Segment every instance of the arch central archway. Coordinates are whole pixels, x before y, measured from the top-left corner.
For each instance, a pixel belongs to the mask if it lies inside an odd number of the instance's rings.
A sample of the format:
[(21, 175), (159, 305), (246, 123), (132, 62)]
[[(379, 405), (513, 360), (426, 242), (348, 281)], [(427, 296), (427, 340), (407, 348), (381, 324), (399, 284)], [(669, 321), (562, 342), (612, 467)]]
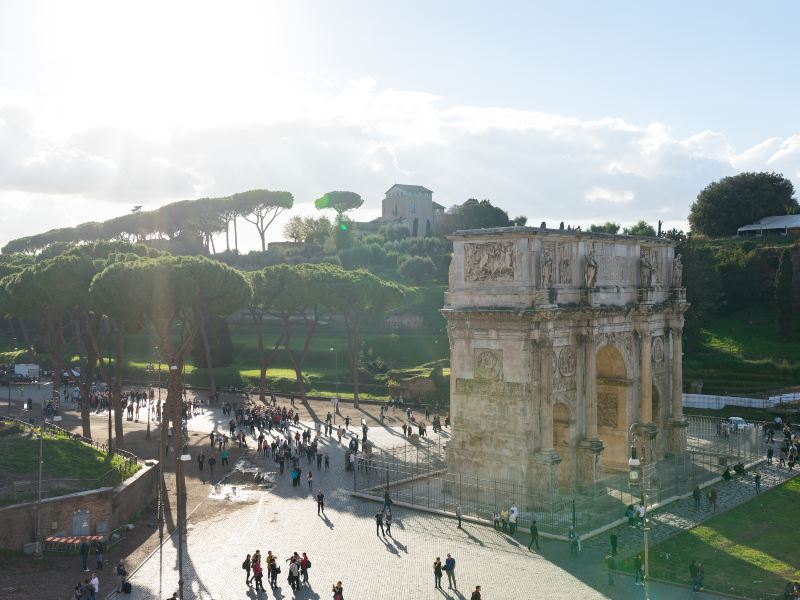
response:
[(627, 432), (629, 417), (628, 400), (630, 384), (624, 358), (619, 349), (612, 345), (605, 345), (596, 354), (597, 376), (597, 414), (598, 436), (604, 444), (603, 461), (605, 467), (614, 470), (627, 470)]

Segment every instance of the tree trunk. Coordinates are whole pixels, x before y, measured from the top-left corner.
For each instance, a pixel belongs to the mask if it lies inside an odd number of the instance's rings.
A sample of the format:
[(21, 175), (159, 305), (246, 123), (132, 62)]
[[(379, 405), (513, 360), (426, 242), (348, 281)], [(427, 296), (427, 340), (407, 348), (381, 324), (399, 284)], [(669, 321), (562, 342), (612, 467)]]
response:
[[(310, 321), (306, 320), (306, 336), (303, 349), (299, 357), (295, 356), (290, 347), (288, 340), (285, 346), (287, 354), (294, 369), (299, 390), (303, 401), (307, 403), (307, 395), (302, 375), (302, 370), (308, 353), (310, 348), (310, 344), (316, 329), (318, 321), (317, 311), (315, 307), (314, 312), (314, 319)], [(286, 327), (289, 327), (288, 322)], [(289, 337), (287, 332), (287, 339)]]
[(266, 377), (267, 367), (265, 359), (264, 347), (263, 320), (263, 316), (258, 316), (251, 310), (251, 315), (253, 316), (256, 326), (258, 345), (258, 349), (260, 366), (259, 389), (259, 397), (262, 402), (265, 402), (266, 388)]
[[(80, 319), (74, 318), (73, 320), (77, 345), (79, 352), (81, 370), (80, 374), (79, 387), (81, 399), (81, 413), (82, 435), (88, 439), (92, 439), (90, 417), (91, 410), (90, 401), (90, 394), (95, 365), (96, 358), (94, 358), (90, 345), (85, 343), (85, 339), (81, 332)], [(87, 322), (86, 329), (89, 326)]]
[(225, 226), (225, 230), (226, 250), (230, 252), (230, 242), (229, 238), (230, 226), (230, 219), (226, 219)]
[(237, 217), (234, 217), (233, 221), (234, 237), (234, 246), (238, 254), (238, 236), (237, 221)]
[(114, 408), (114, 417), (116, 448), (124, 449), (124, 436), (123, 421), (122, 421), (124, 409), (122, 402), (121, 392), (123, 369), (122, 361), (124, 333), (121, 326), (117, 330), (115, 366), (115, 372), (111, 395)]
[(359, 321), (356, 319), (353, 329), (353, 340), (354, 344), (352, 365), (353, 363), (353, 384), (354, 404), (354, 408), (359, 408), (359, 373), (358, 369), (359, 365), (360, 333)]
[(213, 235), (211, 232), (209, 235), (209, 239), (211, 252), (212, 254), (216, 254), (215, 244), (213, 239)]
[(299, 393), (305, 401), (306, 392), (302, 376), (302, 371), (301, 366), (292, 352), (290, 348), (291, 339), (290, 316), (284, 315), (283, 320), (283, 328), (284, 348), (294, 370)]
[(211, 389), (211, 394), (215, 393), (217, 389), (213, 367), (212, 355), (208, 337), (208, 331), (207, 331), (209, 320), (208, 318), (204, 316), (200, 325), (199, 330), (203, 345), (207, 371), (208, 375), (209, 385)]
[(26, 354), (26, 358), (27, 362), (32, 362), (33, 358), (33, 347), (31, 342), (30, 335), (24, 320), (20, 318), (18, 318), (21, 333), (25, 344)]
[(266, 252), (265, 231), (266, 230), (261, 230), (260, 228), (258, 229), (259, 233), (261, 242), (262, 250), (262, 252)]

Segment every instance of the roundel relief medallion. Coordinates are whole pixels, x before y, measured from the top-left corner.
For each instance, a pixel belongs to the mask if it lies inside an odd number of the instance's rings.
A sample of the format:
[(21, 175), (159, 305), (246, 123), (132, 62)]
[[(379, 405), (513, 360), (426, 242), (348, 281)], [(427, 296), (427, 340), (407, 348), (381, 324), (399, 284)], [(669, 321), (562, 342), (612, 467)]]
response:
[(501, 379), (502, 373), (502, 359), (500, 354), (491, 350), (484, 350), (477, 353), (475, 363), (475, 377), (479, 379), (489, 379), (494, 380)]
[(576, 370), (576, 365), (577, 359), (575, 350), (571, 347), (566, 347), (561, 349), (558, 359), (558, 364), (559, 372), (564, 376), (570, 376), (574, 374)]

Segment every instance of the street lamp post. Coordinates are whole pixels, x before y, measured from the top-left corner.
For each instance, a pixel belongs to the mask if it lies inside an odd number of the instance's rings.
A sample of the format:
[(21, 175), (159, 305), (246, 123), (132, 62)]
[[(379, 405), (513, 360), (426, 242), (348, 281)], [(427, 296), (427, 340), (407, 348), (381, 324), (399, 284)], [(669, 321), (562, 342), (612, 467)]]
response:
[(177, 463), (176, 477), (178, 501), (178, 572), (179, 570), (178, 595), (179, 599), (183, 600), (183, 589), (184, 585), (183, 574), (183, 539), (185, 524), (185, 484), (183, 481), (183, 463), (192, 460), (189, 453), (188, 444), (184, 443), (182, 452)]
[(335, 418), (339, 408), (339, 382), (338, 359), (338, 352), (335, 348), (331, 347), (330, 351), (334, 352), (335, 358), (335, 391), (336, 397), (334, 415), (334, 425), (336, 422)]
[(649, 481), (647, 465), (643, 465), (637, 456), (637, 451), (634, 441), (637, 435), (634, 429), (640, 423), (633, 423), (629, 429), (630, 451), (630, 457), (628, 461), (629, 469), (629, 483), (632, 489), (639, 481), (639, 470), (641, 467), (641, 482), (643, 517), (643, 521), (642, 525), (643, 531), (644, 559), (644, 583), (645, 600), (650, 600), (649, 589), (649, 555), (648, 540), (649, 530), (647, 497)]
[[(38, 487), (36, 507), (36, 540), (34, 557), (39, 560), (43, 558), (43, 537), (41, 523), (41, 510), (43, 474), (43, 446), (45, 427), (45, 400), (42, 398), (42, 405), (39, 434), (38, 471)], [(52, 399), (56, 404), (60, 404), (60, 395), (58, 391), (52, 390)], [(61, 417), (57, 415), (53, 415), (53, 421), (60, 421)]]

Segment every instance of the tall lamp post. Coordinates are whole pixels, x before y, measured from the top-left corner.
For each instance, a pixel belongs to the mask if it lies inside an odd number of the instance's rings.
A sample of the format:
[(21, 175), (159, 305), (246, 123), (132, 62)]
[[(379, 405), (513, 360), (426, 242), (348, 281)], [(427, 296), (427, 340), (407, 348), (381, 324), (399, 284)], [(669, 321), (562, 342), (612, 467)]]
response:
[(649, 481), (647, 464), (643, 465), (637, 456), (637, 452), (635, 442), (637, 435), (634, 429), (639, 426), (639, 423), (633, 423), (629, 430), (630, 452), (630, 457), (628, 461), (629, 469), (629, 483), (632, 489), (641, 483), (641, 491), (643, 511), (643, 521), (642, 525), (643, 533), (644, 557), (644, 583), (645, 600), (650, 600), (649, 589), (649, 558), (648, 537), (649, 531), (648, 508), (647, 497)]
[(338, 358), (338, 352), (335, 348), (331, 347), (330, 351), (334, 352), (335, 360), (335, 390), (336, 398), (335, 402), (334, 419), (334, 424), (336, 423), (335, 418), (336, 414), (339, 409), (339, 381)]
[(183, 600), (183, 589), (184, 585), (183, 574), (183, 540), (185, 525), (185, 484), (183, 484), (183, 463), (192, 460), (189, 451), (188, 444), (184, 443), (182, 452), (177, 463), (176, 480), (177, 484), (178, 504), (178, 557), (179, 585), (178, 595), (179, 599)]
[[(42, 405), (39, 433), (38, 472), (38, 487), (36, 507), (36, 540), (34, 556), (37, 559), (43, 559), (43, 536), (41, 524), (41, 515), (42, 487), (44, 438), (46, 418), (46, 402), (43, 398)], [(60, 394), (57, 390), (53, 390), (51, 400), (56, 405), (60, 404)], [(53, 421), (61, 421), (61, 415), (53, 414)]]

